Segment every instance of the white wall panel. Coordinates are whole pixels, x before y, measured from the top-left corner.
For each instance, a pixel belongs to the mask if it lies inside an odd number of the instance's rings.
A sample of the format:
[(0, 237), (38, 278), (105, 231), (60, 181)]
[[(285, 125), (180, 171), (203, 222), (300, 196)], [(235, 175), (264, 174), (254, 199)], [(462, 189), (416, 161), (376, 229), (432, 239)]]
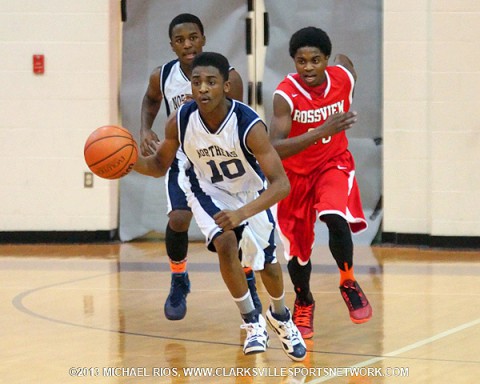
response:
[[(83, 145), (89, 133), (98, 126), (118, 122), (117, 104), (120, 32), (119, 2), (115, 0), (99, 1), (54, 0), (45, 2), (20, 0), (14, 1), (0, 0), (0, 55), (5, 59), (0, 62), (0, 146), (0, 170), (3, 180), (0, 190), (0, 231), (61, 231), (110, 230), (118, 227), (118, 182), (94, 179), (94, 189), (85, 189), (83, 183), (83, 173), (88, 170), (83, 158)], [(43, 54), (45, 58), (45, 73), (37, 76), (32, 72), (32, 58), (33, 54)]]

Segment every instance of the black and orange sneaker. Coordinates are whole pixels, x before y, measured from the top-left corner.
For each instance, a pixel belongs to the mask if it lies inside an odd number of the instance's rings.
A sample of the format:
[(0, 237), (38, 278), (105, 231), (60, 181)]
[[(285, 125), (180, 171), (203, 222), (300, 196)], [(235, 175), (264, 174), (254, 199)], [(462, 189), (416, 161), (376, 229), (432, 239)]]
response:
[(369, 303), (364, 293), (357, 282), (352, 280), (346, 280), (339, 288), (342, 296), (346, 304), (350, 314), (351, 321), (357, 324), (364, 323), (371, 319), (372, 315), (372, 308)]
[(304, 304), (297, 298), (294, 304), (294, 310), (293, 314), (292, 319), (294, 323), (297, 327), (303, 338), (304, 339), (309, 339), (313, 337), (314, 333), (314, 327), (313, 323), (315, 306), (315, 301), (311, 304)]

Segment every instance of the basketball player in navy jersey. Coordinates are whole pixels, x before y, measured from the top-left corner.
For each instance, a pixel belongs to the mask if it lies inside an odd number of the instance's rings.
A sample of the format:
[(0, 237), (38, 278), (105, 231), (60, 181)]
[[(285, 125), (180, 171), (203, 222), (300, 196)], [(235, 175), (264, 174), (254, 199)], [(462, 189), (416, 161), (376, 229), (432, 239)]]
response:
[[(140, 156), (134, 168), (139, 173), (156, 177), (165, 176), (180, 147), (187, 158), (186, 171), (188, 178), (187, 199), (196, 221), (205, 237), (208, 249), (218, 254), (221, 275), (241, 314), (247, 334), (243, 349), (245, 354), (265, 352), (268, 344), (267, 321), (280, 339), (283, 350), (293, 361), (302, 361), (306, 355), (305, 344), (285, 304), (282, 270), (276, 258), (274, 239), (275, 222), (270, 207), (289, 194), (290, 186), (278, 154), (270, 143), (266, 127), (256, 112), (245, 104), (226, 97), (230, 89), (228, 60), (218, 53), (204, 52), (196, 56), (193, 62), (191, 79), (193, 100), (182, 105), (168, 120), (165, 127), (165, 137), (159, 144), (155, 154), (147, 157)], [(270, 299), (270, 305), (266, 313), (266, 319), (255, 309), (238, 253), (242, 251), (242, 262), (260, 273)]]
[[(203, 24), (197, 16), (185, 13), (177, 16), (172, 20), (169, 26), (170, 45), (177, 58), (157, 68), (151, 73), (148, 86), (142, 104), (141, 118), (140, 143), (141, 152), (145, 155), (153, 154), (159, 141), (158, 137), (151, 128), (164, 99), (167, 116), (173, 113), (178, 107), (191, 98), (191, 67), (194, 57), (202, 51), (206, 41)], [(186, 297), (190, 290), (190, 283), (187, 269), (188, 231), (192, 216), (191, 211), (187, 204), (183, 182), (185, 175), (184, 167), (185, 157), (180, 150), (165, 179), (168, 202), (167, 213), (169, 218), (166, 230), (165, 241), (172, 274), (170, 291), (164, 306), (164, 312), (167, 319), (174, 320), (183, 319), (187, 310)], [(241, 101), (243, 97), (243, 86), (241, 77), (234, 69), (230, 67), (229, 78), (231, 86), (227, 96)], [(245, 268), (249, 287), (256, 305), (262, 310), (255, 285), (255, 277), (253, 271), (249, 268)]]
[[(291, 194), (279, 203), (277, 209), (278, 226), (288, 262), (288, 270), (296, 295), (293, 318), (304, 339), (313, 338), (315, 302), (310, 288), (311, 256), (314, 239), (314, 226), (317, 218), (326, 223), (329, 233), (329, 248), (338, 266), (340, 278), (339, 289), (348, 309), (352, 323), (364, 323), (372, 317), (372, 308), (355, 278), (353, 266), (353, 246), (351, 232), (357, 233), (368, 227), (362, 208), (359, 190), (355, 176), (355, 166), (353, 157), (348, 149), (348, 140), (344, 131), (324, 137), (325, 130), (334, 120), (353, 112), (348, 112), (352, 103), (356, 74), (353, 64), (347, 56), (340, 54), (335, 57), (333, 66), (328, 65), (332, 47), (329, 36), (321, 29), (314, 27), (306, 27), (295, 32), (290, 39), (289, 52), (293, 60), (297, 73), (288, 74), (274, 92), (273, 116), (270, 128), (271, 139), (281, 158), (291, 185)], [(352, 119), (350, 127), (357, 120)]]

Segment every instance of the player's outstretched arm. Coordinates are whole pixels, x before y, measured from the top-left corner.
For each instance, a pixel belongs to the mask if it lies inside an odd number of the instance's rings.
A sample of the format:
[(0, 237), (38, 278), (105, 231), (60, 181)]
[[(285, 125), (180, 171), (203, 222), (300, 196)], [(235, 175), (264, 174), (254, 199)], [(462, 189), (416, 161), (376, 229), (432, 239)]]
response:
[(145, 156), (147, 156), (155, 153), (159, 139), (155, 132), (152, 131), (152, 126), (160, 108), (163, 97), (160, 88), (160, 75), (161, 67), (158, 67), (151, 73), (148, 86), (142, 101), (141, 114), (140, 145), (141, 153)]
[(321, 125), (317, 127), (313, 127), (303, 134), (293, 137), (288, 138), (291, 128), (292, 121), (290, 107), (286, 100), (281, 96), (275, 93), (273, 105), (273, 115), (270, 127), (270, 139), (274, 147), (282, 159), (287, 158), (300, 152), (319, 141), (325, 137), (331, 136), (344, 130), (351, 128), (356, 121), (356, 112), (339, 113), (332, 115)]
[(140, 155), (136, 163), (135, 162), (134, 170), (145, 175), (155, 177), (160, 177), (165, 175), (172, 163), (174, 159), (179, 146), (176, 118), (176, 114), (172, 114), (166, 122), (165, 131), (165, 138), (159, 143), (155, 154), (147, 156)]

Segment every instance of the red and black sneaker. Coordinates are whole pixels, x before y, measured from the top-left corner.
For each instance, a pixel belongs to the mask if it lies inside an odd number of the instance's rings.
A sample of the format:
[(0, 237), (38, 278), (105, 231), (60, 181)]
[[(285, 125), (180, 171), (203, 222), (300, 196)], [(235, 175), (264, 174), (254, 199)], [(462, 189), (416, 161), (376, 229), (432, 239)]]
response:
[(304, 339), (309, 339), (313, 337), (314, 333), (314, 327), (313, 323), (315, 306), (315, 301), (311, 304), (304, 304), (297, 298), (294, 304), (294, 309), (292, 319), (294, 323), (297, 327), (303, 338)]
[(368, 321), (372, 316), (372, 308), (369, 303), (364, 293), (357, 282), (352, 280), (346, 280), (339, 288), (342, 296), (346, 304), (350, 314), (351, 321), (357, 324), (363, 323)]

